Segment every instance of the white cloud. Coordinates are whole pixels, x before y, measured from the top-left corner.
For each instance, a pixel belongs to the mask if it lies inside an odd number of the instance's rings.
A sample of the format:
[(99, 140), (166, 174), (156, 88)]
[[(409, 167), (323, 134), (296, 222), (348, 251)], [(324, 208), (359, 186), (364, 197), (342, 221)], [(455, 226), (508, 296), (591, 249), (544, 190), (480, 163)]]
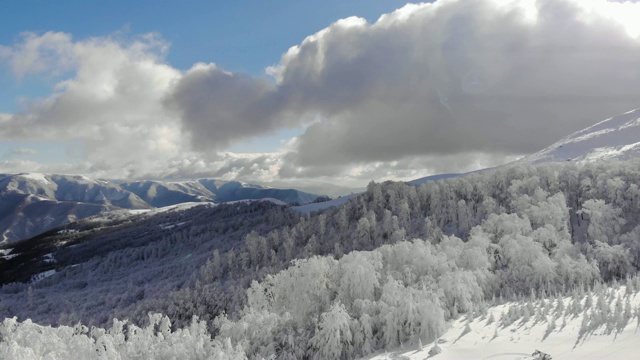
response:
[[(613, 3), (605, 0), (439, 0), (434, 3), (405, 6), (371, 24), (357, 17), (340, 20), (287, 50), (279, 63), (266, 69), (270, 77), (257, 77), (225, 71), (213, 64), (197, 64), (184, 73), (164, 63), (168, 44), (155, 34), (129, 39), (111, 37), (76, 40), (63, 33), (25, 34), (21, 42), (12, 46), (0, 46), (0, 55), (15, 75), (71, 73), (48, 99), (32, 102), (21, 114), (0, 115), (0, 139), (60, 139), (84, 143), (76, 169), (109, 177), (168, 177), (211, 176), (267, 181), (294, 179), (334, 180), (355, 185), (373, 179), (418, 177), (437, 172), (454, 172), (495, 165), (541, 148), (570, 133), (605, 118), (640, 106), (640, 25), (640, 3)], [(232, 143), (306, 125), (306, 131), (275, 153), (242, 155), (224, 152)]]
[(11, 48), (4, 48), (3, 53), (17, 76), (35, 72), (53, 73), (62, 68), (70, 72), (70, 76), (56, 84), (54, 93), (46, 99), (29, 103), (24, 112), (2, 117), (1, 138), (13, 140), (49, 140), (78, 142), (82, 144), (74, 157), (92, 163), (94, 168), (120, 176), (145, 173), (147, 167), (181, 155), (184, 144), (179, 121), (167, 112), (162, 102), (167, 93), (181, 76), (181, 72), (162, 62), (168, 46), (158, 35), (150, 34), (127, 40), (108, 37), (88, 39), (74, 42), (68, 34), (48, 32), (42, 35), (24, 34), (22, 41)]
[(75, 61), (72, 51), (73, 45), (71, 37), (69, 34), (57, 32), (48, 32), (42, 35), (38, 35), (30, 32), (26, 32), (22, 34), (22, 42), (10, 47), (0, 45), (0, 57), (7, 60), (15, 76), (21, 78), (30, 73), (53, 72), (61, 72), (69, 69), (73, 66)]

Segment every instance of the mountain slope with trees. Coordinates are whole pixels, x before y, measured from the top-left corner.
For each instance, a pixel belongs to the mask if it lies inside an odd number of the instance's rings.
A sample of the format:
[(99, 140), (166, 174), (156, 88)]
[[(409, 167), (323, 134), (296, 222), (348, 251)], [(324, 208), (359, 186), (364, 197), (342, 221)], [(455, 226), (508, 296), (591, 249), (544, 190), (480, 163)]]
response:
[[(148, 325), (148, 312), (165, 314), (176, 329), (190, 325), (193, 315), (204, 321), (217, 341), (241, 348), (248, 357), (309, 358), (350, 358), (405, 344), (431, 341), (442, 333), (445, 323), (480, 306), (488, 307), (497, 299), (511, 300), (534, 293), (556, 296), (620, 280), (636, 272), (640, 264), (640, 187), (640, 161), (577, 164), (567, 162), (536, 166), (514, 166), (489, 173), (427, 182), (418, 186), (395, 182), (370, 183), (365, 193), (353, 197), (341, 206), (305, 215), (275, 204), (259, 203), (225, 205), (214, 210), (193, 209), (191, 213), (161, 214), (142, 225), (132, 221), (115, 232), (111, 230), (89, 237), (80, 232), (85, 247), (68, 247), (61, 254), (76, 254), (78, 262), (61, 262), (65, 257), (53, 253), (55, 274), (32, 284), (5, 284), (0, 290), (3, 299), (0, 314), (6, 317), (33, 318), (37, 323), (107, 325), (114, 316), (142, 327)], [(5, 246), (3, 261), (13, 261), (14, 248)], [(96, 245), (101, 243), (114, 245), (108, 251)], [(155, 280), (168, 285), (158, 292)], [(152, 231), (168, 231), (166, 236), (153, 235)], [(172, 264), (167, 271), (154, 270)], [(123, 294), (105, 298), (99, 294)], [(23, 306), (32, 297), (32, 306)]]

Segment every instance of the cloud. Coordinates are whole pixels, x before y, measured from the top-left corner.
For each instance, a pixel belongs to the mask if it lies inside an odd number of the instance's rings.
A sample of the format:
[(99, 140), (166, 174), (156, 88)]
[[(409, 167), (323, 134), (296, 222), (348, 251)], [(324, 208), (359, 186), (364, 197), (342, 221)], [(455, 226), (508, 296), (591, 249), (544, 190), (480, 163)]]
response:
[(178, 112), (186, 131), (190, 134), (194, 147), (200, 149), (213, 149), (218, 150), (227, 148), (232, 142), (266, 134), (287, 125), (286, 117), (282, 112), (272, 84), (267, 79), (250, 77), (246, 75), (230, 73), (219, 68), (214, 64), (196, 64), (180, 79), (171, 95), (166, 102), (167, 106)]
[(0, 59), (5, 59), (9, 64), (12, 71), (17, 78), (21, 78), (28, 74), (32, 74), (46, 72), (61, 72), (65, 70), (69, 70), (74, 64), (74, 58), (72, 54), (73, 43), (70, 35), (65, 33), (55, 32), (50, 32), (40, 35), (34, 33), (26, 32), (21, 34), (22, 38), (22, 42), (10, 47), (0, 45)]
[[(540, 149), (566, 135), (608, 117), (640, 106), (640, 3), (599, 0), (439, 0), (433, 3), (408, 5), (371, 23), (356, 17), (339, 20), (288, 50), (262, 77), (229, 72), (213, 64), (199, 63), (183, 72), (165, 62), (169, 46), (157, 33), (131, 37), (121, 35), (77, 40), (65, 33), (26, 34), (13, 46), (0, 46), (0, 59), (18, 78), (34, 74), (61, 77), (50, 97), (28, 103), (19, 114), (0, 114), (0, 139), (58, 140), (82, 145), (75, 147), (77, 163), (59, 168), (115, 178), (211, 176), (266, 181), (298, 180), (337, 181), (352, 187), (372, 179), (420, 177), (438, 172), (456, 172), (496, 165)], [(266, 154), (235, 154), (225, 151), (236, 142), (302, 126), (307, 129), (277, 152)], [(16, 161), (2, 165), (8, 168), (22, 166)]]
[(15, 147), (10, 153), (11, 156), (24, 156), (35, 155), (38, 153), (37, 150), (29, 148)]
[(181, 77), (181, 72), (163, 62), (169, 45), (156, 34), (148, 34), (127, 39), (115, 37), (103, 37), (74, 41), (69, 34), (49, 32), (41, 35), (26, 33), (22, 35), (22, 40), (10, 48), (2, 47), (2, 55), (17, 77), (32, 73), (54, 74), (62, 68), (68, 73), (55, 86), (53, 94), (43, 100), (31, 100), (23, 111), (11, 115), (3, 114), (0, 118), (0, 138), (11, 140), (46, 140), (65, 141), (81, 145), (74, 147), (76, 154), (71, 154), (74, 158), (92, 163), (93, 168), (119, 176), (130, 176), (146, 172), (148, 167), (158, 166), (167, 159), (181, 155), (183, 140), (179, 121), (167, 111), (162, 101), (175, 82)]
[[(288, 50), (278, 64), (267, 69), (277, 82), (271, 86), (260, 79), (227, 74), (223, 85), (220, 70), (193, 71), (188, 83), (182, 79), (179, 94), (199, 94), (197, 101), (191, 96), (176, 97), (175, 102), (181, 105), (185, 129), (190, 132), (197, 149), (213, 149), (234, 139), (268, 132), (294, 122), (311, 124), (296, 141), (296, 147), (288, 155), (281, 176), (314, 176), (326, 172), (346, 174), (355, 166), (420, 157), (442, 159), (441, 164), (473, 162), (490, 154), (495, 157), (530, 153), (548, 145), (563, 136), (607, 117), (640, 106), (640, 43), (632, 17), (621, 13), (640, 15), (640, 4), (569, 0), (448, 0), (440, 0), (432, 4), (410, 5), (382, 17), (373, 24), (359, 18), (342, 19)], [(241, 102), (231, 101), (220, 93), (226, 87), (233, 89), (229, 94), (247, 94)]]

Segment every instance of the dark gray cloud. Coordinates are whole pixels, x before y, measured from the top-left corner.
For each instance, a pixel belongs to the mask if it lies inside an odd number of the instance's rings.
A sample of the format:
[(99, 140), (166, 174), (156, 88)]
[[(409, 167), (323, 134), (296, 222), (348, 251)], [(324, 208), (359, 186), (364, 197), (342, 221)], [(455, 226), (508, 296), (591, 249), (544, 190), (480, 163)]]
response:
[[(344, 19), (309, 37), (286, 53), (279, 64), (270, 70), (277, 80), (275, 85), (259, 79), (224, 74), (219, 70), (193, 71), (182, 79), (174, 100), (182, 110), (184, 124), (198, 148), (218, 148), (237, 138), (262, 134), (287, 125), (316, 119), (297, 140), (295, 148), (285, 157), (287, 166), (280, 171), (282, 176), (311, 176), (325, 171), (342, 173), (355, 164), (392, 161), (423, 156), (460, 157), (461, 161), (477, 154), (524, 154), (538, 150), (563, 136), (610, 116), (640, 106), (640, 40), (621, 24), (610, 17), (609, 7), (623, 4), (569, 0), (508, 1), (482, 0), (451, 1), (441, 0), (432, 4), (410, 5), (371, 24), (359, 18)], [(627, 10), (640, 14), (638, 4), (626, 4)]]
[(166, 101), (167, 106), (177, 112), (183, 121), (184, 129), (190, 134), (194, 148), (223, 149), (229, 146), (232, 142), (265, 134), (287, 124), (283, 115), (281, 105), (273, 86), (267, 79), (250, 77), (246, 75), (226, 72), (212, 64), (197, 64), (180, 79), (171, 95)]

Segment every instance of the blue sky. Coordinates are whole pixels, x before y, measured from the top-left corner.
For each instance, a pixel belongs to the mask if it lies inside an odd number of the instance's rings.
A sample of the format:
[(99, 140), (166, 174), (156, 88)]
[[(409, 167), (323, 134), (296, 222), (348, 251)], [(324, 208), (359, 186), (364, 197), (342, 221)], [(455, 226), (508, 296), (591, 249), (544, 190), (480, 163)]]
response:
[[(0, 44), (8, 45), (18, 41), (22, 32), (44, 33), (48, 31), (59, 31), (71, 34), (76, 39), (114, 35), (120, 33), (124, 36), (154, 32), (159, 34), (172, 45), (165, 61), (184, 71), (197, 62), (213, 62), (227, 70), (262, 76), (266, 67), (278, 62), (281, 56), (290, 46), (300, 43), (306, 36), (324, 28), (338, 19), (350, 16), (361, 16), (373, 22), (382, 14), (392, 11), (404, 5), (405, 1), (388, 0), (372, 1), (358, 0), (348, 1), (330, 0), (318, 2), (286, 0), (214, 1), (130, 1), (116, 0), (80, 1), (76, 0), (56, 2), (27, 0), (4, 2), (0, 25)], [(60, 77), (27, 76), (21, 80), (4, 71), (0, 79), (0, 112), (10, 113), (20, 110), (25, 99), (47, 97)], [(234, 144), (229, 150), (240, 152), (274, 151), (283, 140), (302, 133), (302, 128), (283, 130), (271, 135)], [(61, 160), (69, 160), (68, 146), (62, 143), (49, 142), (45, 143), (20, 143), (20, 145), (38, 149), (37, 160), (50, 163)], [(12, 142), (0, 143), (0, 154), (9, 152), (17, 146)]]
[(20, 1), (3, 1), (0, 19), (0, 173), (29, 171), (74, 173), (118, 179), (218, 177), (225, 179), (296, 184), (329, 182), (361, 187), (371, 180), (408, 180), (438, 173), (462, 172), (500, 165), (541, 149), (565, 136), (599, 121), (640, 106), (640, 3), (599, 0), (438, 0), (414, 5), (392, 0), (262, 1)]
[[(59, 31), (71, 34), (77, 40), (88, 37), (107, 36), (121, 32), (125, 35), (157, 32), (172, 45), (165, 60), (178, 69), (186, 70), (197, 62), (213, 62), (230, 71), (261, 75), (266, 67), (278, 62), (281, 56), (289, 47), (299, 43), (307, 36), (326, 27), (336, 20), (350, 16), (360, 16), (374, 22), (382, 14), (392, 11), (404, 5), (407, 1), (387, 0), (352, 0), (300, 1), (290, 0), (194, 1), (109, 0), (83, 1), (78, 0), (60, 1), (21, 1), (3, 1), (0, 25), (0, 44), (9, 45), (20, 40), (19, 34), (25, 31), (40, 33), (51, 31)], [(3, 71), (0, 93), (0, 112), (12, 112), (19, 108), (16, 99), (22, 97), (41, 97), (49, 94), (51, 86), (55, 83), (53, 79), (29, 77), (20, 81)]]

